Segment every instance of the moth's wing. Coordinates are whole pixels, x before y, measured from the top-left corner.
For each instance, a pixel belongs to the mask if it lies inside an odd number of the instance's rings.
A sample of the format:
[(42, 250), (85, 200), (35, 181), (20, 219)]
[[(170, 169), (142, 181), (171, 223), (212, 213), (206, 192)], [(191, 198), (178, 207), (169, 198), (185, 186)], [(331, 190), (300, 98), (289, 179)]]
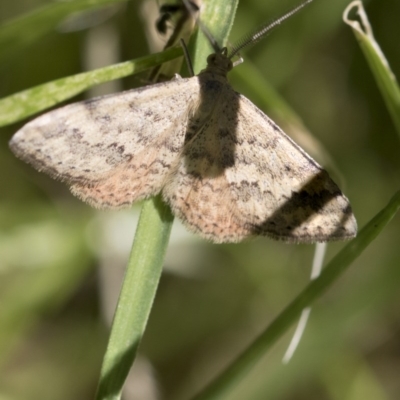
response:
[(348, 200), (325, 170), (321, 167), (256, 106), (243, 96), (239, 95), (239, 109), (237, 125), (237, 141), (234, 166), (227, 169), (225, 175), (230, 187), (231, 194), (237, 206), (235, 210), (239, 219), (246, 225), (252, 234), (263, 235), (292, 242), (320, 242), (349, 239), (357, 234), (357, 224)]
[(115, 208), (128, 205), (135, 201), (158, 193), (169, 170), (181, 151), (185, 135), (189, 106), (198, 98), (198, 80), (189, 78), (172, 80), (172, 81), (69, 105), (43, 115), (30, 122), (14, 135), (10, 142), (10, 147), (16, 155), (36, 168), (68, 183), (73, 193), (91, 205), (101, 208)]
[(325, 171), (288, 137), (276, 125), (245, 97), (237, 94), (227, 87), (221, 101), (216, 104), (213, 115), (209, 117), (207, 128), (187, 144), (173, 179), (163, 190), (164, 197), (170, 204), (174, 212), (190, 229), (215, 242), (236, 242), (253, 235), (263, 235), (291, 242), (313, 242), (355, 237), (357, 226), (348, 201)]

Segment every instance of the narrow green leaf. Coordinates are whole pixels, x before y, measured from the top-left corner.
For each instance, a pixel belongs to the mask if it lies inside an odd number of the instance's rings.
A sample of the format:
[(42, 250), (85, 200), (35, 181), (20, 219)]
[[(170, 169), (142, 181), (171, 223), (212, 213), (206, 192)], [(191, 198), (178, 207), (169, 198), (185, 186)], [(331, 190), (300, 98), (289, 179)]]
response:
[[(366, 14), (361, 1), (357, 0), (350, 3), (344, 12), (343, 17), (344, 21), (352, 28), (355, 35), (367, 60), (390, 113), (400, 137), (400, 90), (393, 73), (383, 53), (375, 39)], [(359, 21), (350, 19), (349, 14), (353, 8), (356, 8), (356, 13), (360, 18), (362, 26)]]
[(392, 198), (386, 207), (377, 214), (359, 233), (357, 237), (346, 245), (329, 263), (318, 278), (311, 282), (271, 324), (227, 369), (199, 394), (192, 400), (211, 400), (222, 399), (249, 371), (267, 352), (272, 346), (298, 318), (302, 310), (311, 304), (323, 294), (346, 270), (351, 264), (379, 234), (399, 210), (400, 206), (400, 190)]
[(182, 47), (174, 47), (162, 52), (143, 57), (138, 59), (121, 63), (63, 78), (34, 87), (9, 96), (0, 100), (0, 127), (19, 121), (36, 113), (44, 110), (72, 97), (82, 92), (95, 85), (144, 71), (157, 65), (175, 58), (182, 56)]
[(0, 62), (15, 54), (19, 53), (28, 45), (35, 42), (47, 33), (55, 29), (60, 22), (73, 13), (76, 13), (93, 9), (93, 10), (114, 4), (124, 2), (127, 0), (71, 0), (69, 1), (63, 1), (53, 2), (26, 14), (9, 21), (0, 26)]
[(120, 399), (122, 388), (133, 362), (151, 310), (162, 269), (165, 252), (167, 248), (173, 217), (169, 208), (161, 199), (161, 195), (144, 202), (131, 253), (119, 299), (105, 356), (103, 362), (96, 400), (113, 400)]

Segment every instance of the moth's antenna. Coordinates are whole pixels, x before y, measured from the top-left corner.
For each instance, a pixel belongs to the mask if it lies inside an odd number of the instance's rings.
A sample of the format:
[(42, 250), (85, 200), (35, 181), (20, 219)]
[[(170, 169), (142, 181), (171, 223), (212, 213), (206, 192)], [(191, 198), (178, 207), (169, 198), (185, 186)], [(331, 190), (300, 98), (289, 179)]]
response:
[(243, 39), (235, 46), (233, 48), (229, 56), (230, 60), (243, 48), (249, 45), (254, 44), (258, 41), (268, 33), (274, 28), (279, 25), (284, 21), (299, 11), (314, 0), (307, 0), (305, 1), (288, 12), (262, 28), (256, 32), (247, 36)]

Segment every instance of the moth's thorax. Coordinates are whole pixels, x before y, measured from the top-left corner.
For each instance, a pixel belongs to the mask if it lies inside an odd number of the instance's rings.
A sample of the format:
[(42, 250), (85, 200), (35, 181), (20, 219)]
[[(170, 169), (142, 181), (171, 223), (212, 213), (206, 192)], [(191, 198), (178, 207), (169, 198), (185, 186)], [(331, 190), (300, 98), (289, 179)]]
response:
[(233, 66), (231, 60), (226, 56), (226, 51), (222, 51), (219, 53), (214, 53), (209, 55), (207, 59), (207, 67), (199, 73), (205, 73), (209, 72), (226, 77), (228, 72), (232, 69)]

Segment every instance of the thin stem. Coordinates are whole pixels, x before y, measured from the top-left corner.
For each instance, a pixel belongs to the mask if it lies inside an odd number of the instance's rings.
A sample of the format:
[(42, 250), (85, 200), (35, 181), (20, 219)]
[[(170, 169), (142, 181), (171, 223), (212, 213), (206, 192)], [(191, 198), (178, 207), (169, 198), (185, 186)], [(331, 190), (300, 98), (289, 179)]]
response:
[(162, 270), (164, 256), (168, 244), (173, 217), (169, 208), (162, 200), (160, 195), (144, 202), (132, 249), (118, 303), (106, 352), (101, 369), (101, 377), (96, 397), (97, 400), (116, 400), (120, 399), (122, 388), (136, 355), (139, 344), (144, 332), (153, 302)]

